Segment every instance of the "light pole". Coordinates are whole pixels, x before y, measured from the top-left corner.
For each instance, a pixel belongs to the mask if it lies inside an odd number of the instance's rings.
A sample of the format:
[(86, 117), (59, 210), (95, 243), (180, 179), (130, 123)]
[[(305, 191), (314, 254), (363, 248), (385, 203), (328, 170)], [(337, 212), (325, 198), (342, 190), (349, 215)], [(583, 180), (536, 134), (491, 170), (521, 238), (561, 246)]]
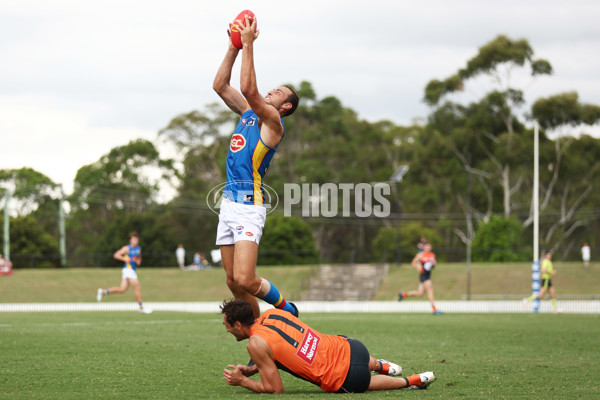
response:
[(400, 185), (404, 175), (408, 172), (409, 168), (407, 165), (401, 165), (393, 174), (390, 178), (390, 182), (396, 182), (397, 193), (398, 213), (397, 223), (396, 244), (396, 250), (397, 256), (396, 261), (398, 266), (400, 266), (401, 260), (400, 230), (401, 222), (401, 206)]
[(62, 184), (60, 186), (60, 198), (58, 203), (59, 205), (58, 211), (59, 213), (59, 247), (61, 262), (61, 267), (67, 267), (66, 250), (66, 244), (65, 225), (64, 202), (64, 192)]
[[(534, 176), (532, 197), (534, 222), (533, 233), (533, 252), (532, 275), (532, 291), (533, 295), (538, 295), (540, 288), (540, 277), (539, 244), (539, 126), (536, 120), (534, 126)], [(536, 314), (539, 310), (540, 302), (537, 298), (534, 303), (533, 310)]]

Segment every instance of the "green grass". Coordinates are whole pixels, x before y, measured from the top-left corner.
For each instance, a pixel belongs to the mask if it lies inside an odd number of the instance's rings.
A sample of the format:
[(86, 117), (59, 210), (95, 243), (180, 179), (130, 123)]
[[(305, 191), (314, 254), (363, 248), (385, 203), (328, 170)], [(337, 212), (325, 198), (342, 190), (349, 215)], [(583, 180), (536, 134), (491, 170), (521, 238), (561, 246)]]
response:
[[(0, 276), (0, 303), (33, 302), (94, 302), (97, 287), (119, 286), (121, 278), (120, 268), (83, 268), (79, 269), (17, 269), (13, 276)], [(231, 296), (225, 284), (225, 276), (222, 268), (200, 271), (181, 271), (176, 268), (140, 268), (139, 275), (144, 300), (149, 302), (160, 301), (220, 301)], [(476, 263), (472, 267), (472, 294), (502, 294), (525, 295), (531, 292), (531, 263), (493, 264)], [(555, 263), (558, 274), (553, 279), (559, 298), (568, 294), (600, 294), (600, 263), (592, 263), (589, 269), (583, 269), (580, 263), (562, 263)], [(466, 265), (461, 263), (442, 263), (432, 272), (436, 300), (456, 300), (466, 293)], [(287, 299), (296, 300), (302, 289), (302, 282), (311, 275), (311, 266), (257, 267), (257, 274), (274, 282)], [(404, 263), (400, 268), (392, 266), (373, 300), (395, 300), (399, 291), (416, 289), (418, 282), (417, 271)], [(102, 301), (115, 302), (134, 301), (132, 290), (123, 295), (110, 296)]]
[[(476, 295), (523, 295), (531, 293), (531, 263), (474, 263), (471, 268), (471, 294)], [(584, 269), (581, 262), (554, 262), (557, 275), (552, 280), (559, 298), (566, 295), (600, 295), (600, 263), (592, 263), (588, 269)], [(466, 263), (440, 263), (433, 271), (432, 278), (436, 300), (459, 300), (466, 292), (467, 283)], [(373, 300), (395, 300), (399, 291), (415, 290), (419, 284), (417, 271), (408, 264), (403, 264), (400, 268), (392, 266), (388, 275), (384, 280)], [(417, 300), (427, 299), (424, 297)]]
[[(121, 279), (121, 268), (83, 268), (81, 269), (17, 269), (13, 276), (0, 277), (0, 303), (63, 302), (95, 302), (96, 288), (103, 287), (119, 286)], [(225, 274), (222, 268), (199, 271), (181, 271), (176, 268), (140, 268), (138, 275), (142, 288), (142, 296), (145, 301), (221, 301), (232, 296), (225, 282)], [(257, 268), (257, 274), (276, 282), (281, 291), (291, 298), (299, 294), (300, 282), (310, 274), (310, 267), (267, 267)], [(135, 301), (133, 293), (131, 289), (125, 294), (106, 297), (103, 301), (112, 302)]]
[[(248, 362), (244, 343), (239, 343), (223, 329), (220, 315), (162, 312), (145, 315), (129, 312), (66, 312), (62, 313), (0, 313), (0, 398), (23, 399), (206, 399), (259, 398), (244, 388), (227, 386), (222, 377), (222, 370), (227, 364)], [(387, 358), (401, 364), (407, 374), (434, 370), (438, 379), (427, 391), (373, 392), (361, 395), (334, 395), (338, 399), (384, 398), (457, 399), (596, 399), (600, 393), (597, 372), (600, 368), (600, 349), (597, 345), (600, 317), (595, 315), (517, 314), (449, 314), (438, 317), (422, 314), (314, 314), (302, 314), (304, 321), (324, 333), (345, 334), (361, 340), (375, 357)], [(281, 372), (286, 393), (276, 398), (296, 399), (332, 398), (317, 387)]]

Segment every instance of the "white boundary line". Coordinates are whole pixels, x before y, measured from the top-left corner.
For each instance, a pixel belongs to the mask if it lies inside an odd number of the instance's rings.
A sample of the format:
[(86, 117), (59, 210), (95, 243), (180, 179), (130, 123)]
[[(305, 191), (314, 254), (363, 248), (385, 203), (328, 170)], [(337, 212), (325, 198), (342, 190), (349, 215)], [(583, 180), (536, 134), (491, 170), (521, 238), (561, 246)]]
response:
[[(401, 302), (387, 301), (361, 301), (357, 302), (341, 301), (332, 302), (318, 301), (295, 302), (301, 313), (351, 313), (379, 313), (431, 313), (431, 307), (428, 301), (405, 301)], [(138, 307), (137, 303), (107, 303), (0, 303), (0, 312), (49, 312), (72, 311), (137, 311)], [(521, 301), (442, 301), (436, 302), (437, 308), (445, 313), (532, 313), (533, 303), (524, 306)], [(219, 306), (222, 302), (145, 302), (144, 306), (155, 311), (210, 313), (219, 314)], [(600, 314), (600, 300), (558, 300), (558, 309), (565, 313)], [(541, 301), (539, 313), (553, 313), (551, 301)], [(268, 309), (270, 305), (260, 301), (261, 311)]]

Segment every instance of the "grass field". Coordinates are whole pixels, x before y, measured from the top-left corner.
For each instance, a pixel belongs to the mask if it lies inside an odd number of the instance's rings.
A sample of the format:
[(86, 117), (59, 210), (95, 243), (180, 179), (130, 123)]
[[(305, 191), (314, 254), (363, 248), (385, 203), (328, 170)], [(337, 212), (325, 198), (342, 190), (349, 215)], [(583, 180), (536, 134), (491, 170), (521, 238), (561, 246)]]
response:
[[(121, 279), (121, 268), (84, 268), (82, 269), (28, 269), (16, 270), (13, 276), (0, 277), (0, 303), (39, 302), (96, 302), (96, 289), (102, 287), (119, 286)], [(225, 282), (225, 274), (222, 268), (198, 271), (181, 271), (176, 268), (141, 268), (138, 272), (139, 280), (142, 286), (142, 293), (144, 301), (220, 301), (231, 296)], [(257, 274), (275, 282), (288, 297), (293, 297), (299, 294), (301, 281), (310, 274), (310, 267), (298, 266), (293, 268), (285, 267), (266, 267), (257, 269)], [(125, 294), (106, 297), (103, 301), (110, 302), (135, 301), (133, 293), (131, 289)]]
[[(256, 394), (242, 388), (227, 386), (222, 377), (222, 370), (227, 364), (248, 362), (245, 342), (239, 343), (223, 329), (220, 315), (158, 312), (148, 315), (126, 312), (0, 313), (0, 397), (15, 399), (101, 399), (105, 398), (144, 399), (213, 399), (258, 398)], [(454, 314), (435, 317), (428, 314), (305, 314), (302, 319), (323, 333), (340, 333), (360, 339), (375, 357), (387, 358), (401, 364), (408, 374), (434, 370), (438, 380), (426, 391), (373, 392), (361, 395), (334, 395), (341, 399), (369, 398), (472, 399), (597, 399), (600, 394), (597, 372), (600, 368), (600, 349), (598, 345), (600, 317), (593, 315), (510, 315)], [(281, 372), (286, 391), (282, 398), (297, 399), (332, 398), (317, 387)]]
[[(0, 277), (0, 303), (35, 302), (94, 302), (97, 288), (119, 285), (121, 276), (119, 268), (85, 268), (81, 269), (18, 269), (13, 276)], [(141, 268), (139, 274), (144, 301), (220, 301), (230, 296), (222, 268), (200, 271), (181, 271), (175, 268)], [(525, 295), (531, 292), (531, 263), (497, 264), (478, 264), (472, 265), (472, 294), (477, 295)], [(583, 269), (580, 263), (560, 263), (555, 263), (558, 273), (553, 280), (559, 297), (571, 295), (600, 295), (600, 263), (592, 263), (589, 269)], [(433, 278), (436, 300), (459, 300), (466, 292), (466, 266), (461, 263), (442, 264), (434, 270)], [(311, 274), (311, 266), (258, 267), (257, 273), (275, 283), (285, 297), (291, 300), (297, 299), (302, 289), (302, 284)], [(392, 266), (373, 300), (395, 300), (399, 291), (416, 289), (418, 283), (416, 271), (406, 264), (399, 268)], [(103, 301), (113, 302), (134, 301), (132, 290), (124, 295), (110, 296)]]
[[(160, 399), (205, 399), (258, 398), (246, 389), (227, 386), (222, 377), (222, 369), (229, 363), (245, 363), (248, 359), (244, 343), (238, 343), (223, 328), (220, 315), (166, 312), (143, 315), (133, 312), (96, 312), (23, 313), (0, 313), (0, 398), (23, 399), (72, 399), (95, 398)], [(600, 315), (514, 314), (449, 314), (437, 317), (426, 314), (333, 314), (303, 313), (302, 319), (324, 333), (344, 334), (362, 340), (374, 356), (389, 359), (402, 365), (408, 374), (434, 370), (439, 379), (426, 391), (375, 392), (361, 395), (335, 395), (340, 398), (516, 399), (595, 399), (600, 397), (597, 372), (600, 368), (600, 350), (597, 337), (600, 330)], [(97, 287), (116, 285), (120, 280), (120, 269), (16, 270), (13, 276), (0, 278), (0, 303), (31, 302), (94, 302)], [(220, 269), (195, 272), (172, 269), (147, 268), (139, 271), (145, 301), (219, 301), (231, 297), (224, 283), (224, 272)], [(474, 264), (473, 269), (473, 294), (525, 294), (530, 289), (530, 264)], [(558, 294), (597, 294), (600, 286), (600, 266), (596, 264), (584, 271), (578, 263), (557, 264), (559, 275), (554, 279)], [(311, 267), (265, 267), (258, 269), (258, 274), (272, 280), (288, 298), (296, 298), (302, 287), (301, 282), (311, 275)], [(459, 299), (465, 292), (465, 265), (447, 264), (435, 270), (434, 278), (437, 299)], [(407, 266), (391, 269), (376, 295), (376, 300), (394, 300), (397, 291), (416, 287), (416, 272)], [(315, 386), (282, 373), (286, 393), (282, 397), (293, 399), (323, 398), (328, 395)], [(109, 298), (103, 301), (134, 301), (132, 292)]]
[[(523, 295), (531, 293), (531, 263), (473, 263), (471, 271), (471, 295)], [(557, 275), (552, 280), (559, 298), (570, 295), (600, 295), (600, 263), (592, 263), (588, 269), (584, 269), (581, 262), (554, 262)], [(442, 263), (434, 269), (432, 277), (436, 300), (459, 300), (466, 292), (467, 280), (466, 267), (465, 263)], [(415, 290), (418, 285), (418, 276), (415, 269), (407, 265), (398, 268), (392, 267), (373, 300), (395, 300), (399, 291)]]

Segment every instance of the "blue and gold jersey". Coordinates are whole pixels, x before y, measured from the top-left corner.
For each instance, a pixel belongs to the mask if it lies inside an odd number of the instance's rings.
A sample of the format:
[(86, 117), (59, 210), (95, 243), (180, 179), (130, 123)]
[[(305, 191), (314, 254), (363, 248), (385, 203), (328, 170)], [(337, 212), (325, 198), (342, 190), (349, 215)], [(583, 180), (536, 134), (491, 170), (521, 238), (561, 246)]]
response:
[(263, 179), (277, 146), (272, 148), (263, 143), (260, 136), (260, 129), (257, 115), (251, 109), (242, 114), (241, 118), (232, 136), (226, 162), (227, 180), (224, 190), (223, 197), (234, 202), (246, 204), (264, 205), (264, 198)]
[(141, 254), (141, 250), (140, 246), (133, 247), (133, 246), (129, 244), (128, 246), (129, 250), (128, 254), (129, 260), (125, 263), (124, 268), (129, 268), (135, 270), (136, 270), (137, 266), (137, 262), (135, 260), (137, 256), (138, 258)]

